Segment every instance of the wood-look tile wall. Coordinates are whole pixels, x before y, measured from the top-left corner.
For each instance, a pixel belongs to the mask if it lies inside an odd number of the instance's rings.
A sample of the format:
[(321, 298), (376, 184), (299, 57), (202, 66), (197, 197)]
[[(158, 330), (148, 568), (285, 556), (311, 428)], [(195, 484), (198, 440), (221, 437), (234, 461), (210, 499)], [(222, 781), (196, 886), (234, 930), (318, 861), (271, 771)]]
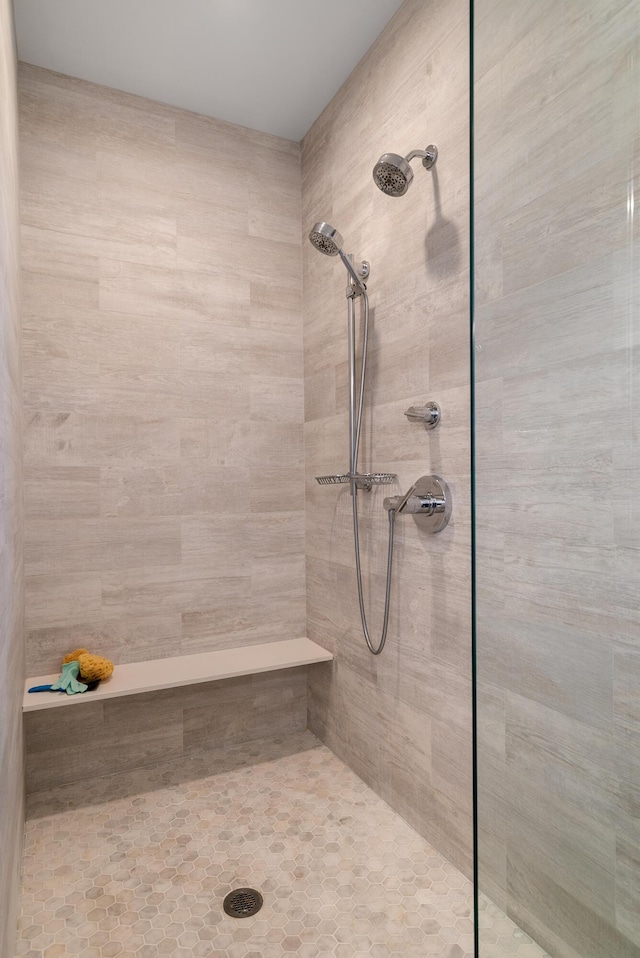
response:
[(0, 850), (0, 955), (13, 955), (20, 878), (24, 805), (22, 722), (20, 689), (23, 677), (23, 616), (24, 588), (23, 581), (22, 436), (20, 330), (20, 308), (18, 150), (16, 67), (12, 7), (10, 0), (0, 0)]
[(633, 195), (639, 164), (640, 18), (637, 5), (615, 0), (591, 0), (582, 4), (501, 0), (477, 0), (475, 49), (476, 287), (476, 448), (477, 452), (480, 888), (556, 958), (639, 958), (640, 948), (640, 648), (639, 631), (640, 533), (638, 224)]
[[(468, 2), (407, 1), (302, 141), (305, 358), (305, 431), (308, 635), (335, 652), (335, 667), (310, 674), (310, 727), (344, 760), (448, 858), (469, 873), (472, 859), (470, 549), (469, 472), (469, 243)], [(422, 474), (439, 473), (450, 483), (454, 500), (453, 521), (439, 536), (424, 535), (410, 518), (399, 519), (388, 644), (377, 659), (366, 650), (358, 612), (348, 487), (317, 486), (314, 476), (348, 470), (348, 431), (345, 272), (339, 261), (319, 255), (305, 239), (314, 221), (324, 219), (343, 232), (348, 251), (371, 261), (372, 336), (360, 469), (397, 472), (397, 485), (360, 495), (367, 609), (374, 637), (381, 629), (387, 542), (387, 515), (382, 506), (383, 496), (404, 490)], [(434, 142), (441, 151), (436, 168), (428, 174), (416, 160), (414, 181), (406, 197), (393, 199), (380, 194), (372, 180), (373, 164), (384, 151), (404, 153)], [(442, 425), (431, 434), (403, 417), (408, 405), (435, 399), (442, 406)]]
[(305, 667), (260, 674), (200, 685), (171, 689), (92, 703), (88, 701), (57, 709), (25, 713), (26, 769), (27, 789), (31, 793), (57, 785), (142, 767), (214, 750), (229, 745), (254, 743), (304, 731), (307, 726), (307, 680)]
[(27, 669), (30, 675), (57, 669), (62, 654), (81, 643), (121, 663), (299, 636), (305, 632), (303, 430), (299, 145), (22, 64), (20, 88), (24, 305), (26, 452), (25, 456)]

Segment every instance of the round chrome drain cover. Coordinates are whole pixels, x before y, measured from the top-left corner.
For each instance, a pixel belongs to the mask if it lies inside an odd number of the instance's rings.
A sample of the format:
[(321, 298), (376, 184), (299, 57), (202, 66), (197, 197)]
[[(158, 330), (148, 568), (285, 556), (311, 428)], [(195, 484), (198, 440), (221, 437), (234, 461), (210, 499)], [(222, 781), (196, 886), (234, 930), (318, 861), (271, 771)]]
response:
[(238, 888), (227, 894), (223, 902), (223, 907), (226, 914), (232, 917), (240, 918), (252, 916), (260, 910), (263, 904), (263, 897), (257, 890), (250, 888)]

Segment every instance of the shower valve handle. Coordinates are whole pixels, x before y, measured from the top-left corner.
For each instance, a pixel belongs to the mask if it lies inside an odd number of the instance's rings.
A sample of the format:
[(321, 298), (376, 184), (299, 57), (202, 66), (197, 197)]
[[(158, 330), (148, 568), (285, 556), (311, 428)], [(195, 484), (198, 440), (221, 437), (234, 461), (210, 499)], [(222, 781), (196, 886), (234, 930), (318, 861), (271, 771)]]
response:
[(404, 496), (385, 497), (383, 504), (385, 509), (389, 512), (394, 512), (396, 516), (403, 513), (412, 514), (417, 524), (428, 532), (438, 532), (443, 530), (448, 523), (451, 515), (451, 495), (447, 483), (438, 476), (422, 476), (409, 490)]
[[(414, 483), (403, 497), (398, 496), (385, 498), (384, 503), (385, 508), (389, 511), (392, 509), (398, 514), (402, 513), (406, 509), (409, 513), (416, 510), (408, 508), (409, 503), (413, 497), (416, 488), (416, 484)], [(387, 503), (394, 501), (396, 502), (393, 506), (387, 507)]]
[(388, 497), (384, 499), (384, 508), (388, 511), (393, 511), (398, 515), (403, 513), (418, 515), (432, 515), (438, 504), (438, 500), (433, 496), (422, 496), (412, 495), (410, 490), (405, 497), (396, 496), (392, 497)]

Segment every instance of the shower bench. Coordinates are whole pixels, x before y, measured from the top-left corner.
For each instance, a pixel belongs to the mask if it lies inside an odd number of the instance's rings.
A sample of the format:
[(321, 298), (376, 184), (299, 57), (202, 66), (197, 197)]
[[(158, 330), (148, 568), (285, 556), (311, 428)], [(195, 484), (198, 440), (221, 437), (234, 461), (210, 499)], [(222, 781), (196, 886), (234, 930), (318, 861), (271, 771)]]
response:
[(81, 702), (93, 702), (159, 690), (209, 682), (332, 661), (332, 654), (308, 638), (299, 638), (196, 654), (117, 665), (112, 678), (102, 682), (94, 691), (73, 695), (47, 692), (29, 693), (28, 688), (38, 685), (51, 684), (57, 677), (57, 673), (29, 678), (25, 684), (23, 713), (72, 705)]

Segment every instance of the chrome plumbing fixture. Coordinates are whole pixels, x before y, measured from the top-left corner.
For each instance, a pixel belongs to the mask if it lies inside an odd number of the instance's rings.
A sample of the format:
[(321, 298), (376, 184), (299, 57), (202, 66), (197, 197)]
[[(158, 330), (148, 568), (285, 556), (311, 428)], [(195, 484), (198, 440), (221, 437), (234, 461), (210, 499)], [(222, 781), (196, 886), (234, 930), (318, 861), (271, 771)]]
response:
[(367, 290), (364, 280), (368, 278), (370, 271), (370, 265), (367, 261), (363, 261), (354, 266), (352, 255), (345, 254), (343, 250), (343, 236), (329, 224), (324, 222), (318, 222), (313, 227), (309, 234), (310, 241), (315, 248), (325, 255), (330, 256), (339, 256), (347, 269), (352, 283), (354, 286), (353, 297)]
[(422, 164), (427, 170), (432, 168), (437, 159), (438, 153), (437, 147), (433, 145), (428, 145), (425, 150), (413, 150), (404, 157), (398, 154), (390, 153), (383, 154), (373, 168), (373, 179), (379, 189), (388, 196), (397, 197), (404, 195), (407, 191), (413, 179), (414, 174), (409, 162), (415, 158), (422, 158)]
[(319, 476), (315, 477), (318, 484), (333, 484), (348, 483), (353, 479), (358, 487), (370, 491), (373, 485), (392, 484), (396, 478), (396, 474), (386, 473), (358, 473), (352, 476), (348, 474), (342, 474)]
[(438, 404), (434, 402), (427, 402), (422, 406), (412, 406), (407, 409), (404, 414), (410, 422), (422, 423), (427, 430), (433, 429), (440, 423), (441, 417), (441, 410)]
[(388, 497), (384, 499), (384, 508), (394, 515), (411, 514), (419, 527), (428, 532), (435, 533), (442, 531), (449, 523), (452, 508), (451, 495), (448, 485), (443, 479), (436, 475), (421, 477), (408, 491), (403, 497), (399, 496)]
[[(359, 449), (363, 412), (369, 329), (369, 301), (365, 280), (369, 275), (370, 269), (367, 260), (354, 265), (354, 256), (343, 253), (343, 236), (328, 223), (320, 222), (314, 225), (308, 236), (312, 245), (327, 256), (340, 256), (350, 276), (346, 291), (348, 310), (349, 418), (349, 473), (315, 477), (320, 484), (349, 483), (352, 503), (353, 531), (359, 608), (364, 638), (371, 653), (378, 656), (385, 646), (389, 619), (394, 537), (395, 508), (388, 509), (389, 525), (385, 603), (381, 636), (376, 646), (371, 638), (368, 626), (364, 601), (360, 549), (358, 507), (357, 497), (358, 489), (371, 490), (373, 485), (391, 483), (396, 479), (395, 474), (387, 473), (358, 474)], [(356, 339), (355, 300), (359, 296), (363, 302), (363, 332), (359, 384), (356, 375)]]

